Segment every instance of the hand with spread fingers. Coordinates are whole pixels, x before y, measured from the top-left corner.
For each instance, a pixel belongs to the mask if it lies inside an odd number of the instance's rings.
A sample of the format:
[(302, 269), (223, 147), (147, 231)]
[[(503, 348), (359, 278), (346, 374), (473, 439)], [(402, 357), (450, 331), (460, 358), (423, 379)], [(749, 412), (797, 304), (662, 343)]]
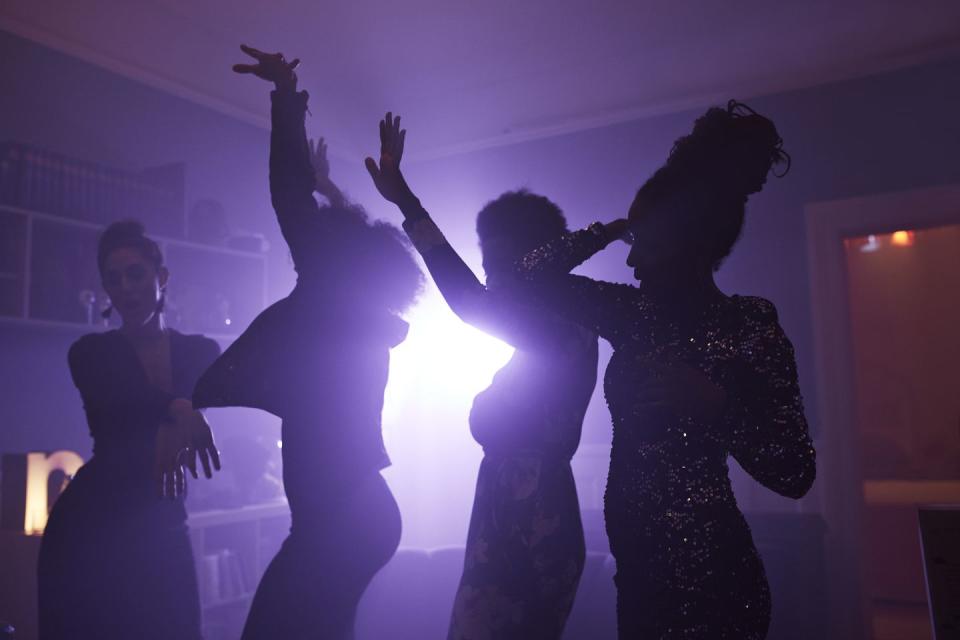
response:
[(295, 70), (300, 64), (299, 58), (289, 63), (281, 53), (266, 53), (245, 45), (241, 45), (241, 50), (248, 55), (256, 60), (256, 64), (237, 64), (233, 66), (233, 71), (242, 74), (252, 74), (263, 79), (274, 83), (277, 89), (296, 89), (297, 81)]
[(332, 206), (338, 207), (346, 205), (346, 198), (330, 177), (330, 166), (327, 154), (327, 145), (323, 137), (315, 141), (312, 139), (308, 140), (311, 164), (314, 170), (315, 180), (315, 191), (327, 198)]
[(407, 184), (400, 170), (400, 165), (404, 147), (406, 131), (400, 128), (400, 116), (393, 117), (392, 113), (388, 112), (379, 124), (381, 147), (379, 164), (371, 157), (366, 158), (365, 165), (372, 178), (377, 189), (385, 199), (401, 207), (417, 199)]
[(324, 138), (322, 137), (317, 140), (309, 139), (308, 141), (311, 163), (314, 170), (316, 181), (319, 186), (330, 181), (330, 167), (327, 155), (327, 145)]
[(161, 425), (157, 435), (154, 473), (160, 495), (172, 498), (184, 495), (186, 482), (184, 467), (188, 469), (195, 480), (199, 477), (197, 470), (197, 459), (199, 458), (206, 478), (211, 478), (214, 470), (219, 471), (221, 467), (219, 455), (210, 427), (202, 413), (192, 408), (186, 400), (181, 407), (175, 400), (175, 406), (171, 406), (172, 422)]

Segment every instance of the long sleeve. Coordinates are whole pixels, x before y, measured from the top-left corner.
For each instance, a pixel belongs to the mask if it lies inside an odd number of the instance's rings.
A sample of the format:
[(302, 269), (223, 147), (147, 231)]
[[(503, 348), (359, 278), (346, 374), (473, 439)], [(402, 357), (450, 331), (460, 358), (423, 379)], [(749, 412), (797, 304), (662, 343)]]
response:
[(782, 495), (799, 499), (809, 490), (816, 476), (815, 452), (806, 421), (799, 386), (793, 347), (778, 323), (775, 309), (769, 301), (750, 297), (749, 325), (746, 341), (741, 350), (744, 356), (739, 368), (731, 372), (730, 396), (726, 417), (731, 433), (731, 452), (742, 467), (762, 485)]
[(157, 423), (169, 418), (168, 407), (175, 396), (148, 384), (132, 354), (126, 357), (124, 352), (107, 342), (110, 338), (106, 336), (91, 335), (82, 338), (72, 345), (68, 354), (68, 363), (74, 383), (80, 392), (92, 435), (96, 436), (104, 431), (117, 427), (126, 429), (132, 423), (148, 421)]
[(529, 253), (517, 263), (516, 272), (520, 280), (528, 283), (523, 292), (529, 298), (563, 318), (587, 328), (608, 340), (616, 346), (628, 312), (626, 306), (636, 299), (637, 289), (628, 285), (600, 281), (567, 273), (610, 244), (598, 223), (585, 229), (569, 233)]
[(272, 105), (271, 116), (272, 125), (270, 147), (270, 182), (271, 200), (276, 213), (282, 234), (290, 249), (295, 266), (302, 264), (311, 234), (303, 233), (307, 226), (318, 222), (319, 208), (313, 196), (315, 178), (310, 159), (305, 127), (305, 115), (307, 107), (308, 94), (304, 91), (275, 90), (271, 94)]
[(463, 321), (519, 349), (563, 349), (569, 342), (569, 331), (556, 330), (551, 324), (560, 325), (540, 308), (522, 303), (518, 296), (502, 291), (488, 290), (448, 242), (428, 214), (416, 201), (403, 207), (405, 219), (403, 227), (422, 257), (438, 288), (452, 311)]

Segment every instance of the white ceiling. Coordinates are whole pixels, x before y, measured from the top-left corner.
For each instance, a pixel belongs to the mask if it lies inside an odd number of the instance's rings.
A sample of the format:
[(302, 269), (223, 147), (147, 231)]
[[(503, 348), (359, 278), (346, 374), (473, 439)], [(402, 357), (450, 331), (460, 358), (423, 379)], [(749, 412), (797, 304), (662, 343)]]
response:
[(237, 47), (241, 42), (303, 59), (300, 84), (311, 92), (312, 128), (323, 129), (341, 155), (370, 152), (378, 118), (388, 108), (403, 114), (416, 133), (415, 155), (424, 158), (565, 132), (738, 97), (743, 98), (876, 72), (960, 53), (960, 0), (707, 1), (441, 0), (275, 0), (268, 2), (217, 0), (6, 0), (0, 6), (0, 27), (253, 123), (267, 126), (267, 85), (251, 77), (232, 74), (230, 66), (245, 59)]

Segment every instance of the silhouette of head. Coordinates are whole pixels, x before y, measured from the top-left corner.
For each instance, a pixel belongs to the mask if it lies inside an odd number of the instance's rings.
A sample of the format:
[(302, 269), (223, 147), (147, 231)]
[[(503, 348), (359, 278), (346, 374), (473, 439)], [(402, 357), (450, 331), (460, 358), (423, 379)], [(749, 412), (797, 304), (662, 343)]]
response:
[(104, 230), (99, 239), (97, 260), (102, 284), (111, 301), (112, 305), (120, 314), (125, 325), (140, 326), (162, 310), (165, 290), (169, 274), (163, 263), (163, 258), (157, 243), (146, 236), (143, 225), (139, 221), (127, 220), (113, 223)]
[(742, 229), (747, 198), (762, 189), (771, 170), (777, 164), (785, 164), (785, 170), (775, 175), (782, 176), (789, 170), (790, 158), (782, 148), (782, 141), (773, 122), (740, 103), (731, 100), (725, 109), (713, 107), (695, 121), (692, 132), (676, 141), (665, 164), (640, 188), (630, 208), (629, 216), (634, 242), (627, 262), (638, 279), (656, 278), (689, 270), (699, 272), (717, 269), (733, 248)]
[(298, 264), (301, 279), (310, 283), (310, 289), (322, 296), (329, 296), (330, 303), (400, 314), (413, 303), (423, 286), (424, 278), (405, 235), (399, 229), (384, 221), (370, 221), (364, 210), (356, 205), (351, 204), (344, 206), (322, 206), (318, 217), (324, 220), (319, 246), (304, 257), (303, 264)]
[(515, 262), (529, 252), (567, 232), (566, 218), (560, 208), (546, 197), (522, 189), (507, 192), (485, 205), (477, 216), (476, 227), (482, 254), (483, 266), (489, 284), (511, 274)]

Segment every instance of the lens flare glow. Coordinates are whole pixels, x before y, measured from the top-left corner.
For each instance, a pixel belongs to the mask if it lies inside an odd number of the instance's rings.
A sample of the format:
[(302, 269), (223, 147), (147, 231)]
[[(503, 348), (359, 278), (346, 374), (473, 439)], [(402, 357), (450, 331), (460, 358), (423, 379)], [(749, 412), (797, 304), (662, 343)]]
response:
[(489, 384), (494, 373), (507, 362), (514, 350), (504, 343), (464, 323), (451, 312), (437, 292), (431, 290), (409, 315), (410, 332), (406, 340), (391, 352), (390, 383), (387, 390), (384, 412), (384, 422), (390, 422), (400, 415), (401, 403), (406, 404), (411, 397), (429, 399), (430, 404), (452, 407), (469, 405), (475, 395)]
[(390, 380), (386, 392), (383, 419), (385, 443), (393, 464), (384, 473), (405, 517), (401, 545), (431, 547), (462, 540), (466, 534), (477, 470), (482, 454), (481, 448), (471, 437), (468, 420), (474, 396), (488, 385), (496, 371), (508, 361), (514, 351), (511, 347), (465, 324), (451, 312), (438, 292), (431, 288), (407, 317), (411, 325), (408, 338), (391, 352)]

